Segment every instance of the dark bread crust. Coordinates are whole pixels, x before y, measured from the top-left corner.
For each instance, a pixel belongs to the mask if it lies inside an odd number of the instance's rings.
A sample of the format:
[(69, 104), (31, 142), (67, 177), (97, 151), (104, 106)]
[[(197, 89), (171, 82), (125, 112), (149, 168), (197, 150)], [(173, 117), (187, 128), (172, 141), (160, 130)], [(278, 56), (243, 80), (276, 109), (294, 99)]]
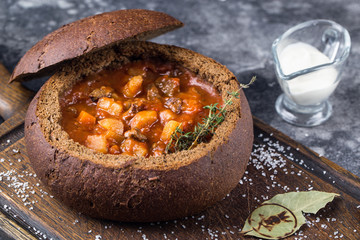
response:
[(200, 145), (189, 151), (184, 151), (159, 157), (141, 158), (127, 157), (96, 153), (85, 147), (70, 140), (59, 124), (61, 120), (57, 99), (59, 94), (76, 82), (84, 75), (90, 74), (104, 67), (114, 67), (132, 59), (156, 56), (166, 60), (176, 61), (213, 83), (225, 99), (230, 98), (226, 91), (232, 91), (238, 88), (237, 80), (227, 68), (206, 57), (192, 51), (176, 47), (145, 42), (133, 42), (121, 44), (106, 52), (96, 53), (69, 66), (56, 74), (43, 86), (30, 105), (25, 122), (25, 137), (28, 154), (34, 169), (40, 178), (56, 197), (75, 209), (93, 217), (113, 220), (147, 222), (174, 219), (197, 213), (201, 211), (224, 198), (238, 183), (244, 172), (251, 152), (253, 139), (253, 127), (250, 109), (242, 90), (240, 100), (235, 100), (225, 120), (209, 143)]
[(76, 21), (66, 25), (49, 34), (31, 48), (21, 59), (15, 68), (10, 78), (9, 82), (29, 79), (35, 76), (38, 77), (49, 74), (58, 69), (60, 64), (67, 60), (95, 51), (124, 40), (147, 40), (155, 37), (167, 32), (183, 26), (183, 23), (165, 13), (141, 9), (130, 9), (103, 13)]

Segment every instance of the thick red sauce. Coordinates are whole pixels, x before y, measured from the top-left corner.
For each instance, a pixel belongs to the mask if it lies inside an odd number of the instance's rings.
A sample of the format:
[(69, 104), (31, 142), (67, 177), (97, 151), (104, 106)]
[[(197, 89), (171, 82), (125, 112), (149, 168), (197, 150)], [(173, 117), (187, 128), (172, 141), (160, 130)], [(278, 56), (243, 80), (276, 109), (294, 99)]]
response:
[(137, 156), (157, 156), (163, 154), (174, 130), (179, 127), (186, 131), (192, 131), (197, 123), (207, 116), (208, 110), (202, 107), (215, 103), (222, 103), (221, 97), (213, 86), (185, 68), (170, 62), (164, 62), (157, 60), (140, 60), (128, 64), (116, 70), (103, 70), (94, 75), (88, 77), (76, 84), (59, 99), (63, 117), (61, 123), (63, 128), (73, 140), (99, 152)]

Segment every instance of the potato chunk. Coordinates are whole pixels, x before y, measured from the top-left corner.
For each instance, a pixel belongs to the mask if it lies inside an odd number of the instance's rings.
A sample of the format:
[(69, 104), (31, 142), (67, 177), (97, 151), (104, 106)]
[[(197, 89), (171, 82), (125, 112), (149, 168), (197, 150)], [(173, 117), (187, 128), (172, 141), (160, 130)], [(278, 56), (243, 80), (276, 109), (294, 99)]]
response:
[(175, 132), (176, 128), (180, 126), (181, 129), (181, 123), (173, 120), (170, 120), (170, 121), (166, 123), (163, 129), (160, 139), (165, 142), (170, 140), (171, 139), (171, 135)]
[(85, 145), (89, 148), (102, 153), (107, 153), (108, 151), (108, 144), (105, 136), (101, 135), (89, 135), (86, 140)]
[(121, 153), (120, 150), (119, 146), (118, 145), (114, 145), (109, 148), (109, 153), (112, 154), (117, 154)]
[(127, 70), (127, 72), (128, 74), (133, 76), (140, 75), (144, 76), (146, 73), (146, 68), (142, 66), (135, 66), (137, 65), (133, 66)]
[(123, 142), (120, 147), (120, 148), (124, 154), (129, 153), (127, 154), (134, 155), (140, 157), (144, 157), (148, 155), (149, 153), (148, 147), (146, 143), (139, 142), (133, 139), (129, 138), (124, 141)]
[(104, 133), (101, 134), (104, 135), (106, 139), (111, 141), (114, 140), (118, 142), (121, 142), (124, 138), (124, 136), (117, 134), (114, 132), (110, 130), (108, 130)]
[(103, 97), (99, 99), (97, 103), (97, 108), (107, 112), (112, 115), (114, 116), (118, 116), (122, 113), (123, 109), (123, 106), (121, 102), (120, 101), (116, 101), (116, 103), (113, 98), (111, 98)]
[(145, 110), (147, 111), (142, 111), (138, 112), (131, 120), (130, 123), (131, 129), (136, 128), (140, 129), (151, 126), (154, 122), (155, 123), (158, 119), (156, 111), (150, 110)]
[(91, 126), (95, 125), (96, 121), (96, 118), (90, 114), (85, 111), (81, 111), (77, 119), (77, 121), (81, 124)]
[(171, 120), (175, 119), (178, 116), (175, 113), (168, 109), (161, 111), (160, 114), (159, 113), (161, 123), (164, 124)]
[(199, 101), (200, 100), (188, 99), (184, 99), (183, 101), (182, 110), (183, 112), (191, 114), (199, 112), (203, 110), (203, 106), (202, 105)]
[(121, 120), (110, 118), (106, 118), (99, 121), (98, 122), (100, 125), (101, 126), (106, 129), (114, 132), (119, 135), (122, 135), (124, 131), (124, 125)]
[(129, 82), (125, 85), (123, 90), (124, 96), (129, 98), (134, 97), (140, 93), (142, 89), (143, 77), (140, 75), (138, 75), (131, 78), (130, 78)]

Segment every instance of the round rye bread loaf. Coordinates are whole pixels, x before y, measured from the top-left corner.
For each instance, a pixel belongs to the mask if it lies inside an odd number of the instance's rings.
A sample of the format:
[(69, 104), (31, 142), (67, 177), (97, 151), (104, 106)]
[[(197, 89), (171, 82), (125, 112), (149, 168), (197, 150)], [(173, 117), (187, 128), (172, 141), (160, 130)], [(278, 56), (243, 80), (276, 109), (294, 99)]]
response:
[[(251, 112), (244, 93), (240, 89), (240, 99), (234, 99), (233, 104), (228, 106), (225, 119), (216, 130), (214, 135), (208, 143), (201, 143), (192, 149), (159, 156), (141, 157), (106, 154), (96, 152), (72, 140), (60, 125), (62, 118), (59, 102), (59, 96), (85, 77), (94, 74), (103, 69), (116, 69), (132, 61), (153, 58), (174, 62), (190, 70), (209, 82), (219, 91), (224, 101), (231, 97), (230, 92), (238, 90), (239, 85), (234, 75), (224, 66), (211, 59), (193, 51), (174, 46), (164, 45), (143, 41), (126, 41), (116, 41), (107, 46), (100, 46), (98, 50), (90, 51), (85, 54), (67, 59), (65, 64), (57, 65), (55, 73), (43, 86), (30, 104), (25, 121), (25, 137), (28, 156), (35, 172), (56, 198), (76, 210), (93, 217), (129, 222), (148, 222), (175, 219), (198, 213), (221, 200), (237, 185), (246, 168), (252, 147), (253, 139), (253, 128)], [(127, 18), (122, 21), (131, 21)]]
[(105, 47), (108, 47), (121, 41), (128, 40), (148, 40), (169, 31), (182, 27), (183, 23), (165, 13), (140, 9), (131, 9), (127, 10), (120, 10), (111, 12), (107, 12), (82, 19), (65, 25), (46, 36), (31, 48), (21, 59), (15, 68), (8, 82), (25, 80), (46, 75), (56, 70), (68, 60), (72, 59), (91, 52), (100, 50)]

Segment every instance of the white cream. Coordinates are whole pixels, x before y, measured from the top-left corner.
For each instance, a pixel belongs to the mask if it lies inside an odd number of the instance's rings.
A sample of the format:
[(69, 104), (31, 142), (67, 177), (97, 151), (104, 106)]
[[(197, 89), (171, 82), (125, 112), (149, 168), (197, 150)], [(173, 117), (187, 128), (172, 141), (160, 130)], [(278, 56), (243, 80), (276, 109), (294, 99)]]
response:
[[(339, 72), (333, 67), (328, 67), (326, 68), (300, 76), (288, 81), (284, 81), (285, 90), (293, 101), (300, 105), (313, 105), (321, 103), (329, 97), (335, 89), (338, 83), (336, 80)], [(330, 63), (330, 59), (316, 48), (308, 44), (302, 42), (298, 42), (289, 45), (284, 48), (279, 55), (279, 61), (284, 74), (290, 74), (298, 71), (323, 64)]]

